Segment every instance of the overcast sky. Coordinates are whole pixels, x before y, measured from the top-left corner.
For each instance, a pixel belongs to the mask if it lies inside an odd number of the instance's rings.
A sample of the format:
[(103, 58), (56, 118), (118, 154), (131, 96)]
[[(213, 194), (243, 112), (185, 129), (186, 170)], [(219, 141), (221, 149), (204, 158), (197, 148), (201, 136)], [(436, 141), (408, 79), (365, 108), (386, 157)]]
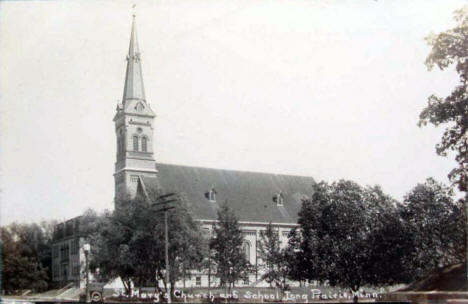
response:
[(439, 32), (454, 26), (453, 12), (467, 2), (463, 1), (352, 0), (346, 1), (231, 1), (215, 0), (153, 1), (0, 1), (0, 119), (1, 219), (3, 224), (15, 221), (35, 221), (43, 219), (65, 219), (79, 215), (89, 207), (99, 210), (113, 207), (113, 174), (116, 150), (113, 118), (117, 101), (122, 98), (126, 60), (131, 25), (132, 3), (136, 3), (137, 24), (147, 99), (156, 113), (154, 146), (157, 162), (311, 176), (318, 180), (352, 179), (363, 185), (380, 184), (385, 191), (400, 200), (407, 191), (429, 176), (448, 183), (446, 175), (454, 165), (453, 159), (436, 156), (434, 146), (440, 139), (442, 128), (417, 128), (418, 116), (432, 92), (444, 96), (454, 87), (458, 78), (454, 71), (428, 71), (423, 62), (430, 51), (424, 39), (430, 32)]

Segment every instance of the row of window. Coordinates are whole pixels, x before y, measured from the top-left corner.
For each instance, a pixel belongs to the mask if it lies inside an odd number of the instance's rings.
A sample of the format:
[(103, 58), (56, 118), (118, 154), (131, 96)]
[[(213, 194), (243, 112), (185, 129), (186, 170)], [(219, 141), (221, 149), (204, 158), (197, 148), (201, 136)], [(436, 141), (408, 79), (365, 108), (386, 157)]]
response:
[[(196, 278), (196, 286), (201, 286), (201, 278), (202, 277), (198, 276)], [(244, 279), (243, 282), (244, 285), (249, 285), (250, 283), (249, 279), (248, 277)]]
[[(78, 254), (79, 250), (79, 239), (75, 239), (71, 241), (71, 245), (70, 247), (68, 243), (64, 244), (59, 245), (61, 246), (56, 245), (52, 247), (52, 254), (53, 258), (58, 258), (59, 256), (59, 251), (61, 259), (67, 259), (69, 256), (70, 251), (72, 255)], [(71, 251), (70, 249), (71, 246)]]
[(75, 219), (71, 219), (63, 223), (57, 224), (54, 228), (54, 239), (56, 240), (75, 235), (79, 232), (79, 221)]
[[(249, 241), (245, 241), (243, 244), (242, 249), (243, 252), (246, 259), (246, 260), (250, 261), (251, 244)], [(203, 236), (208, 238), (208, 236), (209, 238), (211, 233), (210, 229), (205, 227), (202, 231)], [(288, 233), (287, 231), (283, 231), (282, 234), (285, 237), (287, 237)], [(275, 231), (278, 237), (279, 239), (279, 231)], [(257, 251), (259, 247), (258, 241), (259, 243), (259, 240), (258, 239), (257, 244)]]
[[(69, 269), (69, 264), (67, 263), (62, 263), (60, 267), (60, 264), (54, 264), (52, 267), (52, 276), (55, 278), (62, 277), (62, 279), (68, 279)], [(80, 275), (80, 265), (77, 261), (72, 264), (71, 275), (76, 277)]]
[[(202, 229), (202, 234), (203, 236), (208, 238), (211, 236), (211, 232), (210, 228), (206, 227), (205, 227), (203, 228)], [(248, 235), (252, 236), (256, 236), (257, 232), (254, 230), (247, 230), (249, 231), (244, 231), (242, 232), (244, 236), (248, 236)], [(287, 238), (289, 234), (289, 231), (282, 231), (281, 235), (283, 238)], [(277, 237), (280, 238), (279, 231), (275, 231), (272, 233), (276, 234)], [(265, 230), (261, 230), (260, 232), (259, 230), (260, 236), (263, 232), (264, 233)]]
[(141, 149), (140, 151), (140, 146), (139, 141), (140, 143), (140, 137), (136, 135), (134, 136), (133, 137), (133, 150), (136, 151), (147, 152), (147, 143), (148, 139), (145, 137), (141, 137)]
[[(148, 138), (144, 136), (141, 137), (137, 135), (134, 135), (132, 139), (133, 141), (133, 151), (142, 152), (148, 152)], [(125, 140), (123, 136), (119, 136), (117, 139), (118, 153), (119, 155), (125, 152)]]
[[(284, 196), (281, 191), (280, 192), (274, 195), (272, 199), (273, 202), (277, 203), (278, 206), (283, 206), (284, 204)], [(216, 195), (217, 193), (215, 189), (213, 188), (209, 189), (211, 190), (205, 192), (205, 197), (211, 202), (216, 202)]]

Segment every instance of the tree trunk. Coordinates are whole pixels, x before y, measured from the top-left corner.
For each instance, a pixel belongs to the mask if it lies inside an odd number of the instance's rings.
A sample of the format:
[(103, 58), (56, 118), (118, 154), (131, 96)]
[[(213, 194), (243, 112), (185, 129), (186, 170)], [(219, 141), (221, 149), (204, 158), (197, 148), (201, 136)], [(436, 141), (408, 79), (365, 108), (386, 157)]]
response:
[(183, 262), (183, 286), (185, 290), (186, 287), (186, 271), (185, 262)]
[(174, 293), (175, 285), (175, 281), (171, 281), (170, 292), (169, 296), (171, 299), (171, 304), (172, 302), (173, 297), (172, 299), (172, 297)]
[(128, 279), (120, 277), (122, 282), (124, 286), (125, 292), (126, 295), (131, 296), (131, 292), (132, 290), (131, 285), (131, 281)]
[(358, 303), (358, 295), (359, 287), (355, 287), (350, 290), (352, 290), (353, 298), (353, 303)]

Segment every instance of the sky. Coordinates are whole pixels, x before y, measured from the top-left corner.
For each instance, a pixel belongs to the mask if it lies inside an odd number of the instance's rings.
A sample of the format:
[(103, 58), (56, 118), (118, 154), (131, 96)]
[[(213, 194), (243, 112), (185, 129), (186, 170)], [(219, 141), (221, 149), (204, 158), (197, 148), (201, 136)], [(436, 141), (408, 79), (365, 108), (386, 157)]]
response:
[(154, 146), (156, 162), (195, 166), (311, 176), (318, 180), (351, 179), (363, 185), (380, 185), (384, 191), (400, 201), (413, 186), (429, 177), (448, 183), (447, 174), (454, 165), (453, 157), (440, 157), (434, 152), (444, 127), (417, 127), (418, 117), (431, 94), (446, 96), (459, 80), (455, 71), (428, 70), (424, 62), (430, 51), (424, 37), (454, 27), (453, 12), (465, 5), (466, 1), (348, 0), (234, 1), (230, 0), (88, 1), (1, 1), (0, 5), (0, 181), (1, 223), (30, 222), (53, 219), (62, 220), (81, 215), (88, 207), (97, 210), (112, 209), (114, 188), (113, 173), (116, 156), (116, 141), (113, 121), (116, 105), (122, 98), (126, 60), (133, 11), (135, 13), (147, 100), (156, 114)]

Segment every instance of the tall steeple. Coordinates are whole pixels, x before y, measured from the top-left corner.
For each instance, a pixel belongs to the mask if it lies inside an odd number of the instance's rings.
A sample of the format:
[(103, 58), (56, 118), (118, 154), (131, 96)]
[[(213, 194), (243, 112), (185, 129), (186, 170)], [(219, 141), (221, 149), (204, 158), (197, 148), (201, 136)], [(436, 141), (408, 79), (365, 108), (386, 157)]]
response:
[(133, 19), (131, 33), (129, 48), (127, 58), (127, 65), (124, 90), (122, 102), (124, 107), (126, 106), (128, 100), (139, 100), (146, 101), (145, 96), (143, 80), (140, 53), (138, 43), (136, 28), (136, 24), (135, 15), (133, 15)]
[(114, 176), (115, 182), (115, 199), (127, 196), (135, 197), (137, 186), (137, 181), (140, 176), (153, 177), (157, 176), (156, 164), (153, 151), (153, 123), (155, 115), (145, 97), (143, 82), (139, 48), (137, 38), (135, 16), (133, 16), (133, 20), (129, 48), (127, 58), (127, 66), (125, 78), (125, 85), (122, 103), (117, 106), (116, 113), (114, 119), (117, 142), (116, 140), (117, 151)]

